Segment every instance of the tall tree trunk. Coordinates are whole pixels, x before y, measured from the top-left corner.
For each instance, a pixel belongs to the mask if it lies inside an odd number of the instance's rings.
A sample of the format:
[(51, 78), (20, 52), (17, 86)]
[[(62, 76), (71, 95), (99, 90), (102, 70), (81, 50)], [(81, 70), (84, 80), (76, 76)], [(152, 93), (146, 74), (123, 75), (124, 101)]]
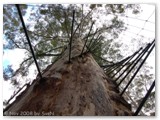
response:
[(35, 79), (33, 83), (22, 92), (10, 106), (6, 110), (4, 113), (6, 115), (105, 115), (109, 116), (120, 115), (132, 115), (131, 108), (129, 104), (118, 94), (117, 88), (115, 88), (116, 84), (107, 78), (104, 72), (99, 66), (94, 59), (90, 53), (85, 53), (81, 56), (80, 56), (84, 43), (79, 39), (75, 39), (77, 40), (73, 41), (71, 54), (72, 60), (71, 58), (71, 63), (68, 63), (69, 56), (69, 49), (66, 50), (58, 61), (51, 65), (47, 67), (43, 74), (46, 79), (43, 83), (39, 82), (39, 78)]

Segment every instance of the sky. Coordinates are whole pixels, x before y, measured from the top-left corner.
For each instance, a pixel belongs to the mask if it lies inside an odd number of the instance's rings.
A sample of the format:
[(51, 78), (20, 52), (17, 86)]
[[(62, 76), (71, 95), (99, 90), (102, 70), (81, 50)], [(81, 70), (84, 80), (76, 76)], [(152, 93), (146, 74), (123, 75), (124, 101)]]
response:
[[(137, 50), (137, 47), (134, 46), (138, 46), (140, 47), (133, 39), (133, 38), (138, 39), (140, 34), (141, 35), (142, 35), (147, 39), (143, 39), (145, 44), (146, 41), (147, 43), (152, 41), (155, 36), (155, 24), (152, 24), (155, 23), (155, 14), (154, 9), (155, 11), (155, 6), (153, 5), (147, 5), (145, 4), (141, 6), (143, 11), (142, 13), (137, 15), (138, 16), (133, 16), (129, 13), (128, 12), (128, 16), (140, 19), (151, 21), (152, 23), (139, 20), (130, 18), (122, 17), (126, 23), (127, 24), (131, 25), (126, 27), (128, 27), (127, 31), (122, 33), (117, 41), (120, 42), (124, 42), (122, 41), (126, 40), (128, 44), (121, 47), (124, 49), (123, 55), (128, 55), (134, 53), (132, 52)], [(3, 60), (3, 68), (5, 68), (8, 64), (12, 64), (14, 69), (17, 69), (19, 65), (25, 56), (24, 51), (22, 50), (14, 49), (16, 50), (6, 50), (4, 51)], [(13, 94), (13, 90), (14, 88), (10, 85), (9, 81), (4, 81), (3, 84), (3, 100), (9, 99), (12, 94)], [(146, 61), (149, 61), (149, 64), (155, 68), (155, 56), (153, 53), (151, 58), (150, 56), (149, 59)], [(33, 66), (34, 67), (30, 70), (32, 71), (28, 78), (34, 79), (35, 75), (33, 75), (35, 67)], [(142, 30), (138, 28), (137, 27), (143, 28), (145, 29), (143, 30)], [(153, 32), (146, 31), (149, 30)], [(17, 57), (17, 52), (19, 57)], [(26, 18), (24, 19), (27, 19), (27, 15)], [(138, 32), (138, 35), (135, 35), (137, 34)], [(147, 18), (150, 17), (149, 19)], [(137, 26), (135, 27), (132, 26)], [(6, 93), (7, 90), (7, 95)], [(134, 32), (135, 34), (133, 34)], [(15, 58), (16, 56), (16, 60)]]

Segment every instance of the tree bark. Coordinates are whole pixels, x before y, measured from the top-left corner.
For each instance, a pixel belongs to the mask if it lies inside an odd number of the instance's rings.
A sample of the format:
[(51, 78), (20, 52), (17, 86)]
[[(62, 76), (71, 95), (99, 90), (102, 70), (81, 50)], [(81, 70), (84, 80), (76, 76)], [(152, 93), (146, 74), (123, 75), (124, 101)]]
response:
[[(119, 95), (118, 90), (115, 83), (106, 76), (104, 72), (96, 62), (90, 53), (85, 53), (81, 56), (80, 56), (83, 46), (83, 42), (79, 39), (75, 39), (72, 44), (71, 58), (71, 63), (68, 63), (69, 57), (68, 58), (69, 52), (69, 48), (65, 51), (60, 59), (56, 62), (47, 67), (45, 71), (43, 72), (42, 76), (45, 77), (45, 81), (40, 84), (38, 76), (32, 83), (32, 84), (23, 91), (10, 106), (8, 106), (4, 112), (4, 115), (63, 115), (88, 115), (93, 116), (98, 115), (107, 116), (128, 115), (132, 115), (131, 108), (129, 104)], [(87, 49), (85, 48), (84, 52)]]

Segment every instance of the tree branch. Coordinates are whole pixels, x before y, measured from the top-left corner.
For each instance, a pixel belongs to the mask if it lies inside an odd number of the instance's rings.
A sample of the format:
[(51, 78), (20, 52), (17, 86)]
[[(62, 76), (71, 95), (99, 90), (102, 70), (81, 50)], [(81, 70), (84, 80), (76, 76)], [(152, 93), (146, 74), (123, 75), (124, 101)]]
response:
[[(73, 37), (74, 35), (78, 29), (80, 30), (78, 31), (82, 31), (84, 20), (85, 19), (88, 17), (88, 16), (92, 11), (93, 10), (89, 11), (85, 17), (83, 17), (83, 14), (82, 17), (81, 22), (78, 24), (73, 34)], [(81, 28), (79, 28), (79, 27), (80, 27)]]
[(51, 36), (47, 36), (40, 34), (35, 33), (31, 31), (27, 30), (29, 32), (32, 34), (33, 33), (35, 35), (49, 39), (54, 39), (58, 37), (57, 35), (55, 36), (49, 37)]
[(64, 15), (65, 21), (64, 19), (65, 24), (65, 28), (67, 33), (68, 38), (70, 38), (69, 32), (67, 26), (67, 18), (66, 11), (64, 11)]
[(60, 46), (55, 48), (54, 48), (47, 51), (46, 53), (51, 52), (51, 51), (59, 49), (64, 47), (65, 46)]
[(21, 68), (23, 64), (32, 58), (32, 56), (30, 56), (30, 57), (26, 59), (22, 62), (21, 62), (20, 66), (14, 73), (11, 77), (8, 78), (10, 78), (14, 77), (20, 70), (21, 69), (23, 68)]
[(26, 86), (29, 86), (29, 83), (27, 83), (23, 85), (17, 92), (12, 95), (6, 103), (6, 104), (10, 104), (9, 103), (21, 90)]
[(35, 55), (38, 57), (45, 56), (58, 56), (62, 54), (58, 53), (60, 54), (53, 54), (41, 53), (43, 54), (39, 54)]

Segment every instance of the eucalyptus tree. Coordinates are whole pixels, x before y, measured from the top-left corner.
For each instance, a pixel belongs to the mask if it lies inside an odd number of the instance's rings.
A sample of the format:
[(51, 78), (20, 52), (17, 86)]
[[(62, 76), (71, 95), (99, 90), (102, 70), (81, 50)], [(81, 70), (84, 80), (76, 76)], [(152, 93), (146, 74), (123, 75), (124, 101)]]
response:
[[(42, 83), (39, 76), (31, 83), (27, 87), (16, 99), (13, 103), (8, 106), (5, 111), (6, 116), (10, 112), (17, 113), (19, 116), (22, 111), (32, 111), (31, 115), (37, 115), (32, 112), (35, 111), (41, 115), (51, 112), (55, 115), (132, 115), (131, 108), (129, 104), (117, 93), (117, 88), (115, 88), (115, 84), (106, 76), (104, 72), (97, 63), (102, 64), (107, 63), (111, 64), (114, 59), (116, 61), (124, 57), (120, 53), (118, 48), (121, 45), (113, 41), (115, 40), (122, 31), (126, 30), (123, 22), (119, 19), (118, 15), (124, 15), (127, 9), (133, 9), (134, 15), (140, 11), (138, 5), (108, 4), (103, 5), (99, 4), (84, 5), (72, 4), (66, 5), (60, 4), (51, 5), (21, 5), (21, 10), (24, 15), (30, 7), (30, 16), (26, 25), (28, 34), (30, 38), (36, 58), (42, 71), (43, 69), (42, 75), (44, 78)], [(5, 70), (4, 75), (6, 79), (13, 79), (13, 81), (17, 81), (15, 77), (19, 74), (23, 76), (27, 76), (28, 69), (34, 62), (33, 58), (26, 39), (15, 5), (4, 5), (4, 37), (8, 44), (4, 44), (4, 48), (9, 49), (13, 49), (17, 48), (26, 50), (26, 57), (18, 69), (14, 71), (10, 66)], [(109, 57), (111, 59), (109, 60), (100, 59)], [(101, 16), (105, 14), (105, 18)], [(14, 83), (18, 84), (17, 82), (13, 82)]]

